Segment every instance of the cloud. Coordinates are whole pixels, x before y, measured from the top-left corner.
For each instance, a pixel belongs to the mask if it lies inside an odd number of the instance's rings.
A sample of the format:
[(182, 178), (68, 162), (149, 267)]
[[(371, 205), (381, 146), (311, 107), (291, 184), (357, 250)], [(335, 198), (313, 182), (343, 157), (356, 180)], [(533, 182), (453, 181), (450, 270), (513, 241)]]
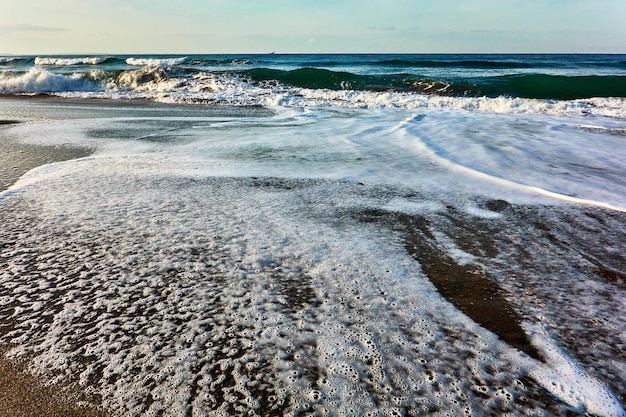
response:
[(386, 26), (382, 27), (378, 26), (368, 26), (368, 29), (374, 31), (392, 32), (398, 30), (398, 28), (394, 25), (389, 25), (391, 26)]
[(0, 34), (9, 34), (17, 32), (57, 32), (66, 31), (69, 29), (61, 28), (49, 27), (45, 26), (28, 24), (17, 24), (13, 25), (0, 25)]

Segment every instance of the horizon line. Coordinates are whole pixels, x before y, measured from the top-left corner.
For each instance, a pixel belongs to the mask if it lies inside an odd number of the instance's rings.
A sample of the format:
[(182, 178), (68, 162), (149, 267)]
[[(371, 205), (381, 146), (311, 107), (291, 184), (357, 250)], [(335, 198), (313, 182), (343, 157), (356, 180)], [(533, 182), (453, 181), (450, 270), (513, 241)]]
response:
[(72, 52), (18, 53), (8, 52), (0, 53), (0, 56), (10, 57), (29, 56), (36, 56), (41, 55), (45, 56), (62, 55), (67, 56), (90, 55), (173, 55), (181, 56), (190, 55), (626, 55), (626, 52), (280, 52), (276, 51), (264, 52), (158, 52), (95, 52)]

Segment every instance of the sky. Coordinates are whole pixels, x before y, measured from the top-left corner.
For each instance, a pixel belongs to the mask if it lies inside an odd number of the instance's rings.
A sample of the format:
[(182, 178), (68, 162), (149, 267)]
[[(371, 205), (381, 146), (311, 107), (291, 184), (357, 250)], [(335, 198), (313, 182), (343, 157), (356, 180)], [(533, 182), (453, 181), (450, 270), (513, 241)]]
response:
[(620, 0), (179, 0), (3, 0), (0, 18), (0, 54), (101, 54), (162, 53), (166, 54), (219, 53), (391, 53), (521, 53), (626, 53), (626, 1)]

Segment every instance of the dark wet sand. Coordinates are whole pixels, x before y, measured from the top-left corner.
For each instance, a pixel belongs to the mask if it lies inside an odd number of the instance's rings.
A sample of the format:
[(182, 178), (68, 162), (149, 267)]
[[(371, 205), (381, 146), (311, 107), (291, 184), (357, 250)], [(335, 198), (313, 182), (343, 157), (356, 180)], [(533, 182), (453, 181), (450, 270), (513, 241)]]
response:
[(424, 273), (442, 296), (478, 324), (494, 333), (502, 340), (512, 346), (541, 361), (543, 357), (531, 343), (521, 326), (521, 318), (503, 296), (491, 278), (478, 267), (470, 265), (462, 266), (441, 251), (433, 244), (435, 240), (431, 233), (428, 220), (422, 217), (374, 210), (370, 210), (362, 213), (357, 217), (366, 222), (388, 222), (388, 226), (399, 230), (403, 233), (407, 252), (419, 262)]
[[(82, 394), (66, 387), (53, 386), (47, 387), (40, 380), (24, 371), (22, 364), (5, 359), (6, 348), (0, 346), (0, 417), (74, 417), (83, 416), (88, 417), (104, 415), (93, 407), (84, 407), (77, 404)], [(9, 140), (3, 136), (2, 130), (16, 121), (0, 120), (0, 192), (7, 189), (24, 174), (32, 169), (47, 163), (64, 161), (87, 156), (92, 152), (88, 149), (66, 146), (53, 147), (33, 146), (28, 146)]]

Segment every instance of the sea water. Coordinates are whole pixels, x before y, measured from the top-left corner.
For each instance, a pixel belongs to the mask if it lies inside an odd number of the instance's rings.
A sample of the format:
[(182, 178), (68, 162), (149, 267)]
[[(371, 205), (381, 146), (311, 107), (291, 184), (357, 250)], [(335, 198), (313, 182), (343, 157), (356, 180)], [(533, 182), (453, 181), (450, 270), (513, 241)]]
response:
[(625, 56), (246, 55), (214, 56), (5, 57), (0, 62), (0, 92), (12, 96), (0, 100), (0, 119), (22, 122), (0, 127), (0, 139), (31, 146), (78, 146), (94, 150), (89, 157), (43, 165), (28, 173), (0, 195), (0, 338), (10, 358), (28, 360), (29, 370), (53, 383), (77, 384), (119, 415), (566, 415), (624, 416), (626, 283), (626, 105), (624, 89)]

